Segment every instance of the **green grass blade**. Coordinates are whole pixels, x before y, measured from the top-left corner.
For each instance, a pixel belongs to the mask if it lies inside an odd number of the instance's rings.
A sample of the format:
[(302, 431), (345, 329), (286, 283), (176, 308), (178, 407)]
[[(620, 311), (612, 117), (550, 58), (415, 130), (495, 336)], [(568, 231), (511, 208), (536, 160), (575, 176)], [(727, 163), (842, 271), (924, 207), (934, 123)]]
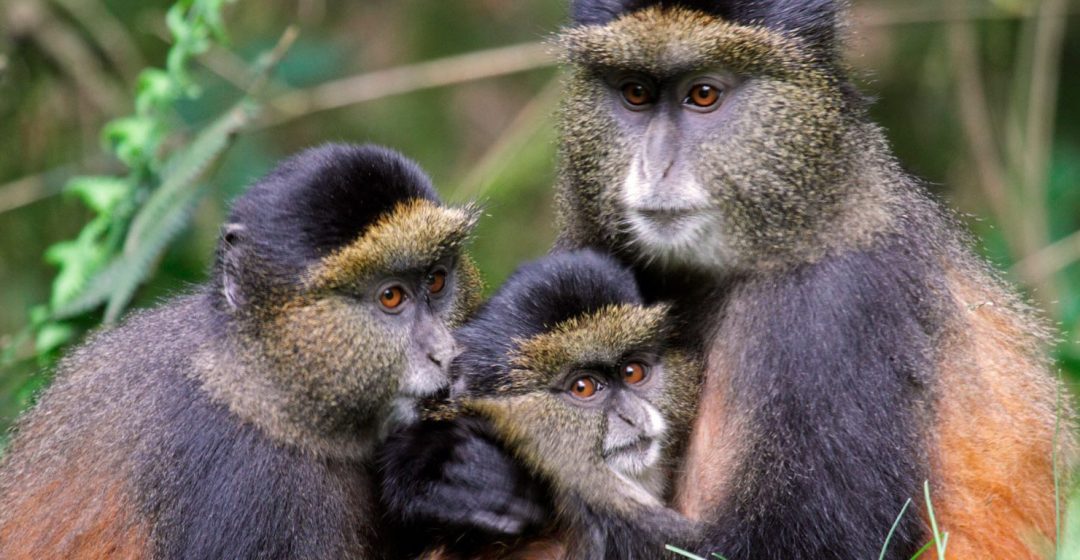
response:
[(705, 558), (671, 545), (665, 545), (666, 550), (676, 553), (692, 560), (706, 560)]
[(909, 497), (905, 502), (888, 533), (879, 555), (879, 560), (884, 560), (888, 547), (895, 532), (900, 522), (906, 511), (912, 502), (912, 501)]
[(948, 536), (947, 532), (943, 535), (939, 530), (932, 504), (928, 480), (924, 480), (924, 494), (926, 502), (928, 516), (931, 522), (931, 526), (933, 534), (933, 541), (935, 544), (937, 555), (939, 560), (945, 560), (945, 553)]
[(929, 541), (912, 556), (910, 560), (916, 560), (932, 546), (935, 542), (934, 538)]

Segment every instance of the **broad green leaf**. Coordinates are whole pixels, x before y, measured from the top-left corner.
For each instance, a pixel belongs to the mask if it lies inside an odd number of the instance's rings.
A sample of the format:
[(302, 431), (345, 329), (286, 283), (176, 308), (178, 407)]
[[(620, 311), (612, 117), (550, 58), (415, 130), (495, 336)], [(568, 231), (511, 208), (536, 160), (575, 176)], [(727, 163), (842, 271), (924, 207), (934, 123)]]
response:
[(53, 307), (52, 316), (58, 319), (66, 319), (75, 317), (87, 312), (99, 306), (108, 300), (116, 286), (119, 278), (126, 274), (131, 274), (127, 260), (119, 257), (113, 260), (84, 283), (75, 296)]
[(105, 318), (106, 323), (114, 322), (129, 302), (136, 289), (152, 271), (153, 263), (173, 238), (186, 226), (192, 211), (208, 186), (197, 181), (207, 167), (222, 153), (235, 133), (249, 121), (251, 111), (247, 102), (241, 102), (198, 135), (188, 147), (170, 159), (163, 171), (163, 184), (153, 193), (133, 220), (123, 251), (113, 277), (105, 279), (111, 287)]
[(187, 227), (191, 215), (201, 197), (207, 190), (206, 185), (198, 184), (196, 188), (177, 193), (176, 197), (172, 198), (165, 212), (151, 227), (144, 230), (137, 246), (131, 252), (127, 252), (116, 262), (118, 272), (109, 284), (111, 288), (104, 318), (106, 324), (114, 324), (132, 298), (137, 287), (151, 275), (154, 269), (154, 263), (172, 240)]
[(167, 212), (170, 205), (181, 192), (195, 188), (194, 182), (227, 146), (234, 134), (247, 123), (253, 113), (248, 103), (241, 102), (225, 113), (200, 133), (189, 146), (168, 160), (162, 171), (162, 184), (154, 192), (133, 220), (125, 246), (125, 252), (132, 251), (146, 231)]

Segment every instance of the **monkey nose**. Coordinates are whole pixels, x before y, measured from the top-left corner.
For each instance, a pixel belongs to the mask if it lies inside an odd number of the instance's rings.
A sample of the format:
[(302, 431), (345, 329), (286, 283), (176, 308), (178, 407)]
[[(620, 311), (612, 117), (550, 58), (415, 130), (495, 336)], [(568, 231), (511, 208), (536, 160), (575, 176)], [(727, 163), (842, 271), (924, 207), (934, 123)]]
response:
[(444, 372), (448, 370), (451, 362), (457, 353), (457, 347), (452, 342), (447, 344), (441, 344), (429, 349), (426, 353), (428, 360), (438, 368)]

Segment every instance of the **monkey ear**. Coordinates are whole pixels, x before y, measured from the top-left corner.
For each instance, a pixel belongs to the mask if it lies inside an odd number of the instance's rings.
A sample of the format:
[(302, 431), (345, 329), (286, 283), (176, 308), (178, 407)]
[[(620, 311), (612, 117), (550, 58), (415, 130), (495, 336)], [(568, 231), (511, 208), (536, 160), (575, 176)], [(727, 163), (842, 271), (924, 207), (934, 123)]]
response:
[(247, 229), (243, 224), (235, 223), (229, 223), (223, 227), (221, 240), (222, 284), (221, 288), (227, 302), (233, 309), (241, 308), (247, 301), (240, 281), (242, 270), (242, 255), (247, 239)]

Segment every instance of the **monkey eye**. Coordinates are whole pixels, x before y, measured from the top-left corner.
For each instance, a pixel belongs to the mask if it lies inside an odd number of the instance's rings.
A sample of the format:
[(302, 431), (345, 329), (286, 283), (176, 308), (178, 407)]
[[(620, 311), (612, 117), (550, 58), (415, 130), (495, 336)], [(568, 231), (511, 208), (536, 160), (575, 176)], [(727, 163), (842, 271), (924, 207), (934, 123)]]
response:
[(603, 385), (594, 378), (590, 376), (581, 376), (573, 381), (570, 386), (570, 391), (571, 395), (578, 399), (587, 400), (591, 399), (598, 391), (603, 389)]
[(445, 287), (447, 278), (447, 272), (441, 268), (432, 271), (426, 276), (425, 281), (428, 289), (431, 294), (437, 294), (443, 291)]
[(640, 362), (634, 361), (626, 363), (623, 367), (623, 372), (622, 372), (624, 381), (629, 384), (638, 384), (644, 381), (648, 376), (648, 369), (646, 365)]
[(642, 107), (653, 102), (653, 95), (645, 85), (639, 82), (627, 82), (621, 86), (621, 93), (623, 98), (627, 104), (633, 107), (638, 108)]
[(704, 109), (714, 107), (719, 100), (723, 90), (717, 86), (705, 83), (699, 83), (692, 86), (684, 101), (684, 105), (691, 105), (695, 107)]
[(382, 306), (383, 310), (392, 313), (396, 313), (401, 311), (403, 305), (407, 299), (406, 293), (403, 287), (399, 285), (391, 285), (383, 288), (378, 297), (379, 304)]

